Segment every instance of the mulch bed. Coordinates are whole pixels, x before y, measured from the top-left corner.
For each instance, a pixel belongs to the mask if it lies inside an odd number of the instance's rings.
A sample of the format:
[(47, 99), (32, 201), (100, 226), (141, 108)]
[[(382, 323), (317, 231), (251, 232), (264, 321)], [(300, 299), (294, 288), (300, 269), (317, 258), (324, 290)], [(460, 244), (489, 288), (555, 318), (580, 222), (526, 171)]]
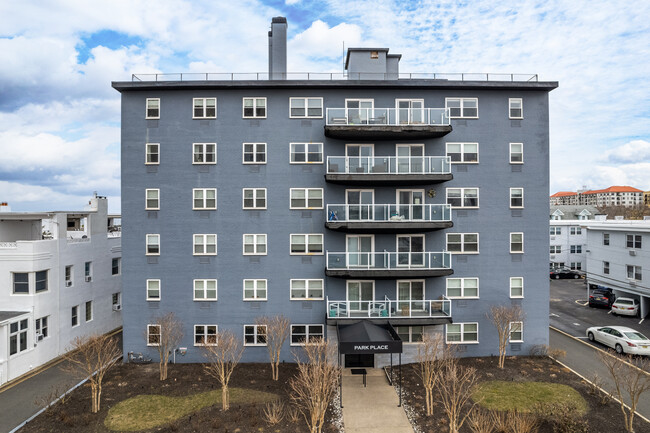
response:
[[(69, 433), (112, 432), (104, 426), (103, 422), (111, 406), (129, 398), (142, 394), (153, 394), (177, 397), (221, 388), (216, 380), (205, 374), (201, 364), (178, 364), (169, 366), (168, 379), (163, 382), (159, 381), (158, 363), (144, 365), (122, 364), (111, 369), (105, 378), (102, 393), (100, 413), (91, 414), (90, 388), (87, 384), (72, 392), (63, 403), (55, 406), (38, 417), (21, 429), (20, 433), (64, 432)], [(223, 412), (220, 404), (205, 408), (189, 416), (178, 420), (168, 425), (141, 432), (208, 432), (241, 433), (255, 432), (262, 433), (302, 433), (308, 431), (305, 421), (301, 418), (295, 423), (285, 419), (280, 423), (272, 426), (264, 421), (262, 413), (263, 405), (240, 405), (231, 403), (230, 410)], [(296, 364), (281, 364), (279, 381), (272, 381), (270, 364), (240, 364), (236, 368), (229, 384), (230, 388), (236, 387), (253, 389), (277, 394), (288, 403), (289, 397), (288, 381), (297, 371)], [(329, 433), (339, 432), (334, 426), (328, 425), (324, 432)]]
[[(591, 394), (589, 385), (577, 376), (547, 357), (520, 357), (507, 357), (504, 369), (498, 369), (498, 357), (476, 358), (463, 358), (459, 360), (460, 366), (470, 366), (476, 368), (481, 381), (501, 380), (506, 381), (533, 381), (557, 383), (571, 386), (579, 392), (588, 404), (588, 412), (584, 419), (588, 422), (589, 432), (625, 432), (623, 418), (619, 404), (615, 401), (610, 401), (607, 405), (602, 405), (597, 397)], [(404, 405), (416, 426), (416, 432), (434, 432), (441, 433), (449, 431), (447, 419), (441, 404), (437, 402), (432, 416), (426, 416), (425, 399), (425, 393), (420, 380), (416, 373), (414, 364), (403, 365), (403, 373)], [(635, 433), (650, 433), (650, 425), (635, 416)], [(537, 432), (542, 433), (550, 433), (554, 432), (552, 424), (545, 421)], [(472, 433), (466, 422), (459, 432), (463, 433)], [(648, 398), (647, 394), (641, 398)]]

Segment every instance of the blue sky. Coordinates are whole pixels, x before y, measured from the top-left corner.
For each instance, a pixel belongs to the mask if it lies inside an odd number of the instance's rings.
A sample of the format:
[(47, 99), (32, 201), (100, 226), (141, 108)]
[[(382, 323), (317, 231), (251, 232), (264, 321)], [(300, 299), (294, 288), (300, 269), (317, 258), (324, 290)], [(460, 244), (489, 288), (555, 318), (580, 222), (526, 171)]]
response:
[(341, 71), (343, 40), (346, 46), (384, 46), (402, 55), (401, 72), (474, 72), (539, 74), (540, 80), (559, 81), (560, 87), (550, 94), (551, 120), (551, 192), (626, 184), (650, 191), (650, 39), (650, 2), (479, 0), (468, 1), (436, 0), (395, 1), (391, 0), (242, 0), (231, 2), (209, 0), (165, 1), (135, 1), (27, 0), (0, 4), (0, 201), (8, 201), (14, 211), (81, 209), (93, 192), (108, 196), (111, 212), (120, 212), (119, 93), (110, 88), (111, 81), (129, 80), (132, 73), (175, 72), (265, 72), (267, 68), (267, 33), (272, 16), (287, 16), (289, 24), (288, 61), (289, 72)]

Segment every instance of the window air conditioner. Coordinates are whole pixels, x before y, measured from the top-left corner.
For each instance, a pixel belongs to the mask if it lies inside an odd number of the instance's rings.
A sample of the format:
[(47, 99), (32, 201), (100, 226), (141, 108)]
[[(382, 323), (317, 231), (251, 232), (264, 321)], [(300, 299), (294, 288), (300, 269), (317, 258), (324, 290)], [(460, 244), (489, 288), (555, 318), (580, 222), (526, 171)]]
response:
[(44, 335), (42, 334), (37, 334), (37, 341), (42, 341), (44, 339)]
[(636, 256), (636, 251), (634, 250), (630, 250), (629, 253), (630, 256)]
[(637, 282), (634, 278), (628, 278), (628, 281), (630, 285), (635, 286)]
[(71, 287), (72, 285), (72, 281), (69, 280), (65, 282), (66, 287)]
[(92, 276), (86, 276), (85, 279), (86, 282), (91, 282), (92, 280)]
[(120, 311), (121, 309), (121, 304), (115, 304), (112, 306), (112, 310), (115, 311)]

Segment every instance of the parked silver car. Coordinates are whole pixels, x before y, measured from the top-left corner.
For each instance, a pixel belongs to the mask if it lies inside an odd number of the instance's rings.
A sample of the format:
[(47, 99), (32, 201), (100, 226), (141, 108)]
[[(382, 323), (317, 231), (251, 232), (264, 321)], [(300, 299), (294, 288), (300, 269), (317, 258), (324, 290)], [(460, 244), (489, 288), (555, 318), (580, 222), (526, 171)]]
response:
[(587, 329), (586, 334), (589, 340), (599, 342), (614, 349), (617, 353), (622, 354), (650, 355), (650, 339), (636, 330), (627, 327), (617, 326), (610, 326), (606, 327), (591, 327)]

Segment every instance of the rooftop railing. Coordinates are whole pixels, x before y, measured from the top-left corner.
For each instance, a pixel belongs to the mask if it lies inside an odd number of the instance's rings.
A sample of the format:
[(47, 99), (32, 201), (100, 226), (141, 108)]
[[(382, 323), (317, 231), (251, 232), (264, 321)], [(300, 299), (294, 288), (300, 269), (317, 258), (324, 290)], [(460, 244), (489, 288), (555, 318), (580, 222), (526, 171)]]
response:
[(360, 125), (383, 126), (450, 126), (449, 110), (445, 108), (327, 108), (326, 113), (326, 124), (331, 126), (340, 125), (358, 126)]
[(336, 319), (375, 318), (397, 319), (402, 318), (447, 318), (451, 317), (451, 301), (445, 297), (440, 300), (390, 300), (386, 298), (383, 300), (337, 300), (331, 301), (327, 297), (327, 312), (328, 318)]
[(327, 251), (327, 270), (428, 270), (451, 269), (451, 254), (447, 252), (335, 252), (331, 252)]
[[(488, 81), (511, 82), (535, 82), (539, 80), (537, 74), (514, 74), (492, 73), (401, 73), (397, 74), (391, 73), (364, 73), (359, 76), (364, 80), (372, 79), (381, 80), (436, 80), (459, 81)], [(131, 82), (166, 82), (189, 81), (258, 81), (269, 80), (269, 73), (265, 72), (240, 73), (224, 72), (215, 72), (211, 73), (164, 73), (132, 74)], [(322, 80), (326, 81), (347, 80), (353, 81), (358, 80), (358, 76), (341, 73), (303, 72), (281, 74), (273, 73), (277, 76), (281, 76), (283, 80), (307, 80), (311, 81)]]
[(447, 204), (328, 204), (327, 208), (328, 222), (434, 222), (451, 221), (451, 207)]
[(397, 175), (420, 174), (447, 174), (451, 173), (451, 159), (447, 156), (424, 156), (404, 157), (382, 156), (364, 156), (360, 157), (338, 156), (327, 156), (327, 174), (393, 174)]

